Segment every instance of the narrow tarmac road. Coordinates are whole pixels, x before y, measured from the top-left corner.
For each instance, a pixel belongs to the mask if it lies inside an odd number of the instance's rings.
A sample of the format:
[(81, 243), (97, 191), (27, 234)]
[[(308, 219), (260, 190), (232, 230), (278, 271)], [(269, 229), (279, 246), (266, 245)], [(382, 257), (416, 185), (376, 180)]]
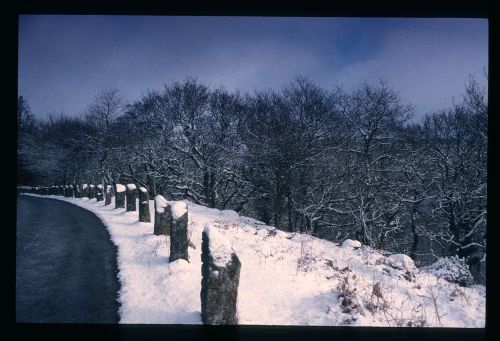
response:
[(54, 323), (118, 323), (119, 318), (118, 314), (119, 304), (117, 299), (120, 286), (117, 278), (116, 247), (112, 242), (106, 228), (94, 214), (76, 206), (59, 200), (17, 195), (16, 260), (16, 322)]

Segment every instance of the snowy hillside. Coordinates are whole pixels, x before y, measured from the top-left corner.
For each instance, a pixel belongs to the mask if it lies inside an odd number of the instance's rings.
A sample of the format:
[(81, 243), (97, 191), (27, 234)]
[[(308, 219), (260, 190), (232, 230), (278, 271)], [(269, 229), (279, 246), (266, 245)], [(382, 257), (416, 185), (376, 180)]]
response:
[[(169, 238), (153, 235), (153, 223), (139, 223), (137, 212), (127, 212), (123, 209), (114, 209), (114, 204), (105, 207), (103, 201), (49, 196), (73, 203), (95, 213), (106, 225), (113, 241), (118, 247), (119, 278), (122, 288), (119, 294), (121, 323), (200, 324), (201, 256), (201, 240), (204, 224), (216, 226), (235, 250), (242, 264), (238, 298), (238, 315), (240, 324), (264, 325), (339, 325), (374, 326), (485, 327), (485, 287), (478, 285), (467, 287), (458, 286), (421, 269), (416, 269), (408, 257), (401, 255), (386, 256), (353, 240), (340, 245), (303, 234), (282, 232), (250, 218), (238, 216), (234, 211), (222, 211), (211, 209), (188, 202), (190, 240), (196, 248), (189, 247), (190, 262), (180, 260), (169, 264)], [(154, 201), (150, 201), (151, 216), (154, 220)]]

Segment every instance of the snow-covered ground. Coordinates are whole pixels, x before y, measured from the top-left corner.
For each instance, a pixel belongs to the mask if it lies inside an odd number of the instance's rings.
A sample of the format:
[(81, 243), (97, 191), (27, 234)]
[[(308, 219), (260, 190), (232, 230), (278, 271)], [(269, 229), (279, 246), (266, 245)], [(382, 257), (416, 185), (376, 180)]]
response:
[[(118, 246), (118, 259), (120, 290), (120, 323), (201, 324), (201, 238), (204, 225), (217, 227), (234, 249), (242, 263), (238, 296), (238, 315), (240, 324), (265, 325), (333, 325), (378, 326), (485, 327), (485, 286), (460, 287), (423, 270), (414, 268), (410, 258), (399, 255), (388, 257), (377, 251), (350, 241), (340, 245), (303, 234), (283, 232), (250, 218), (238, 216), (235, 211), (221, 211), (204, 207), (187, 201), (190, 239), (196, 248), (189, 247), (189, 262), (181, 260), (169, 264), (169, 237), (153, 235), (153, 223), (138, 223), (138, 212), (127, 212), (123, 209), (114, 209), (114, 201), (108, 206), (94, 200), (47, 196), (72, 203), (95, 213), (107, 227), (112, 240)], [(154, 222), (154, 201), (150, 200), (151, 217)]]

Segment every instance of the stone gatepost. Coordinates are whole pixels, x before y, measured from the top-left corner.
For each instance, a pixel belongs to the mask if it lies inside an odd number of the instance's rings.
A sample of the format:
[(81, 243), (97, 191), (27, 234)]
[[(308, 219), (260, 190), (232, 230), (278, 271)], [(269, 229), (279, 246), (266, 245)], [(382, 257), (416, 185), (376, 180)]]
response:
[(156, 195), (154, 199), (155, 206), (154, 227), (154, 235), (170, 235), (170, 231), (172, 220), (172, 215), (170, 205), (165, 199), (162, 195)]
[(81, 185), (77, 184), (75, 184), (74, 187), (74, 194), (75, 198), (81, 198), (82, 196)]
[(149, 207), (149, 195), (147, 189), (143, 187), (139, 187), (139, 221), (142, 222), (151, 222), (150, 212)]
[(89, 199), (97, 198), (96, 197), (96, 189), (94, 185), (92, 184), (90, 184), (89, 187), (89, 197), (88, 195)]
[(81, 193), (82, 198), (88, 198), (89, 196), (89, 188), (88, 184), (82, 184), (81, 187), (82, 195)]
[(136, 196), (137, 188), (135, 184), (127, 184), (126, 195), (126, 211), (128, 212), (137, 210)]
[(172, 221), (170, 231), (170, 253), (169, 262), (172, 262), (178, 259), (184, 259), (189, 262), (188, 249), (189, 242), (188, 235), (188, 211), (186, 203), (181, 201), (176, 202), (171, 202), (170, 205), (172, 216)]
[(111, 204), (111, 200), (113, 196), (113, 186), (109, 185), (107, 185), (106, 184), (104, 193), (105, 199), (105, 206), (109, 205)]
[(115, 187), (115, 208), (125, 208), (125, 196), (126, 188), (125, 186), (120, 184), (116, 184)]
[(98, 184), (96, 187), (96, 198), (98, 202), (104, 200), (104, 195), (103, 186), (102, 184)]
[(237, 301), (239, 280), (241, 265), (238, 257), (227, 240), (220, 233), (216, 227), (205, 225), (202, 237), (202, 262), (201, 303), (202, 320), (204, 324), (217, 325), (234, 325), (238, 323), (237, 312)]

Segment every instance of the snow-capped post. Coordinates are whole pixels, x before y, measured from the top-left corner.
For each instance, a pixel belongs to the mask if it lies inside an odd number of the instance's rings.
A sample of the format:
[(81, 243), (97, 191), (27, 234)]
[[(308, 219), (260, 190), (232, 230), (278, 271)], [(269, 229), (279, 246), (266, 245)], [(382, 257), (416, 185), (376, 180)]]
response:
[(97, 201), (103, 201), (104, 199), (103, 186), (102, 184), (98, 184), (96, 188), (96, 197)]
[(170, 250), (169, 263), (179, 259), (184, 259), (189, 262), (188, 251), (188, 242), (189, 244), (188, 235), (188, 214), (187, 203), (180, 201), (172, 202), (170, 205), (172, 217), (172, 221), (170, 231)]
[(170, 231), (172, 222), (172, 216), (170, 204), (168, 203), (162, 195), (156, 195), (154, 199), (155, 210), (154, 223), (154, 235), (170, 235)]
[(89, 188), (87, 184), (82, 184), (81, 187), (81, 192), (82, 190), (81, 196), (82, 198), (86, 197), (87, 199), (89, 196)]
[(134, 184), (127, 184), (126, 195), (126, 210), (127, 212), (131, 211), (135, 211), (137, 210), (136, 203), (136, 185)]
[(124, 185), (119, 184), (115, 184), (115, 208), (125, 208), (125, 193), (126, 189)]
[(89, 196), (88, 194), (89, 199), (97, 198), (96, 197), (96, 189), (94, 185), (92, 184), (90, 184), (89, 187)]
[(151, 220), (149, 208), (149, 195), (147, 189), (143, 187), (139, 187), (139, 221), (142, 222), (151, 222)]
[(105, 206), (109, 205), (111, 204), (111, 200), (113, 196), (113, 186), (109, 185), (106, 185), (105, 188)]
[(79, 198), (83, 197), (81, 195), (81, 186), (77, 184), (75, 184), (74, 187), (74, 194), (75, 198)]
[(217, 325), (233, 325), (238, 323), (237, 316), (237, 301), (239, 280), (241, 265), (238, 257), (224, 236), (222, 236), (216, 228), (205, 225), (202, 236), (202, 274), (201, 291), (200, 295), (201, 299), (201, 307), (202, 321), (204, 324)]

